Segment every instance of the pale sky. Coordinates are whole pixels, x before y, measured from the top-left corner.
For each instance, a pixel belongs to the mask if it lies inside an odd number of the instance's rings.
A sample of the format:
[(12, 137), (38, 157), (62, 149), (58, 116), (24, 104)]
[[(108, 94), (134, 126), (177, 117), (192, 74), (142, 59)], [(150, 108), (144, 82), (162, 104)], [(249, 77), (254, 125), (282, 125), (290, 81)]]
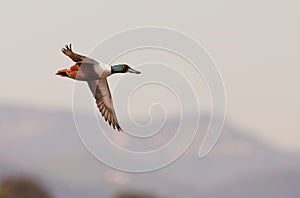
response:
[(65, 44), (72, 43), (76, 51), (87, 55), (99, 42), (113, 34), (123, 30), (140, 26), (161, 26), (176, 29), (189, 35), (205, 46), (218, 65), (225, 84), (227, 96), (227, 117), (230, 122), (265, 141), (285, 150), (300, 151), (300, 128), (299, 123), (300, 103), (300, 93), (298, 87), (300, 83), (300, 60), (299, 51), (300, 41), (299, 37), (300, 33), (300, 3), (296, 1), (274, 1), (268, 0), (240, 1), (236, 0), (216, 1), (183, 1), (179, 3), (172, 1), (87, 1), (80, 3), (73, 1), (50, 1), (46, 2), (29, 0), (17, 2), (9, 1), (0, 3), (0, 20), (1, 24), (0, 51), (2, 59), (1, 91), (0, 104), (7, 104), (25, 106), (35, 106), (46, 109), (60, 109), (71, 110), (73, 82), (60, 79), (54, 76), (57, 69), (70, 66), (72, 62), (62, 55), (60, 50)]

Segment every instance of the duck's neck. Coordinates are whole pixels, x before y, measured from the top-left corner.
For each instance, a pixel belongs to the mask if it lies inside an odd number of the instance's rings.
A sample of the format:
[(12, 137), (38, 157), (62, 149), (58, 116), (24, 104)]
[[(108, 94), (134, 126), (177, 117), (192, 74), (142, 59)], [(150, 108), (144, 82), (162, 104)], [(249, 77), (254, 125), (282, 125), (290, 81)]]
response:
[(120, 73), (124, 73), (122, 66), (123, 65), (114, 65), (112, 66), (111, 67), (111, 74)]

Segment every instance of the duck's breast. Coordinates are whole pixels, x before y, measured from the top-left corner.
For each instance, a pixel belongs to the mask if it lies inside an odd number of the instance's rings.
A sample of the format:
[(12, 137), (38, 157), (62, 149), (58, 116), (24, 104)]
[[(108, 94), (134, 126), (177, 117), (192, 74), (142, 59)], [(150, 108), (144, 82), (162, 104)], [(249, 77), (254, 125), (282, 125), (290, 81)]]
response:
[(97, 74), (99, 78), (103, 76), (109, 76), (107, 75), (108, 73), (111, 74), (110, 67), (109, 65), (102, 63), (98, 63), (100, 64), (95, 64), (94, 66), (94, 70), (96, 74)]
[(103, 64), (102, 67), (103, 71), (100, 77), (102, 78), (105, 77), (103, 78), (110, 76), (112, 73), (111, 68), (112, 67), (106, 64)]

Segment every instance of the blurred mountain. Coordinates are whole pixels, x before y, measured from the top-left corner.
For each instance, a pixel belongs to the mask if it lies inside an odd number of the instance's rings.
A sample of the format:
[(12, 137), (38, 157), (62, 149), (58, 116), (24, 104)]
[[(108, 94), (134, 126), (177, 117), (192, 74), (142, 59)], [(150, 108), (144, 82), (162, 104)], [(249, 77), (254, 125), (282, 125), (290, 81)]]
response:
[(32, 179), (17, 177), (19, 178), (13, 177), (15, 178), (11, 177), (3, 180), (0, 184), (0, 197), (3, 198), (49, 198), (52, 196), (48, 193), (47, 189), (38, 182)]
[(216, 198), (221, 197), (225, 198), (240, 197), (246, 198), (261, 197), (273, 197), (277, 198), (288, 197), (299, 197), (300, 193), (300, 188), (299, 190), (300, 182), (300, 172), (296, 170), (288, 170), (285, 172), (278, 172), (263, 174), (259, 176), (254, 176), (235, 183), (229, 184), (225, 184), (223, 188), (218, 189), (205, 195), (205, 197)]
[[(133, 174), (114, 170), (99, 162), (86, 150), (79, 137), (74, 123), (73, 114), (69, 112), (50, 111), (10, 106), (0, 106), (0, 179), (6, 175), (26, 173), (41, 178), (52, 191), (55, 197), (91, 197), (110, 197), (125, 190), (139, 190), (157, 194), (166, 197), (207, 197), (211, 198), (266, 197), (280, 198), (278, 197), (294, 198), (299, 197), (300, 175), (300, 155), (282, 152), (240, 130), (235, 127), (234, 123), (225, 123), (221, 137), (212, 151), (203, 160), (197, 157), (198, 150), (209, 122), (209, 116), (201, 116), (199, 132), (192, 144), (184, 155), (176, 161), (165, 168), (152, 172), (141, 174)], [(164, 138), (169, 138), (170, 133), (147, 145), (140, 139), (126, 146), (141, 148), (145, 145), (151, 147), (159, 143), (164, 143)], [(81, 114), (79, 119), (88, 124), (93, 121), (90, 115)], [(177, 125), (170, 122), (167, 127), (171, 128)], [(121, 133), (111, 133), (114, 137)]]

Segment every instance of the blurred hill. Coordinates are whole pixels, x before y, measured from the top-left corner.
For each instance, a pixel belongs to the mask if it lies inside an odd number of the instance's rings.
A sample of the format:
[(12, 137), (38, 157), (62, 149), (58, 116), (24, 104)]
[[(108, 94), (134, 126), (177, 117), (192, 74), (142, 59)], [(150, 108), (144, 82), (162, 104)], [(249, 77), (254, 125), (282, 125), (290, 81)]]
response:
[[(183, 156), (167, 167), (157, 171), (143, 174), (134, 174), (117, 171), (102, 164), (90, 155), (81, 142), (76, 130), (71, 112), (46, 111), (27, 108), (8, 106), (0, 106), (0, 178), (10, 174), (21, 173), (31, 174), (39, 177), (50, 187), (55, 197), (72, 197), (76, 198), (87, 197), (110, 197), (119, 192), (129, 189), (138, 190), (143, 190), (167, 197), (207, 197), (211, 198), (268, 197), (277, 198), (281, 197), (296, 198), (300, 196), (299, 188), (300, 184), (300, 154), (282, 152), (236, 128), (234, 123), (226, 123), (221, 137), (218, 143), (211, 153), (203, 159), (199, 159), (197, 155), (201, 139), (204, 134), (200, 132), (205, 130), (208, 126), (208, 116), (203, 116), (200, 123), (199, 133), (191, 146)], [(81, 119), (88, 124), (92, 120), (89, 115), (82, 115)], [(137, 147), (143, 147), (142, 142), (140, 146), (137, 139)]]
[(9, 177), (11, 178), (5, 178), (0, 184), (0, 198), (49, 198), (51, 197), (47, 190), (39, 183), (36, 181), (32, 179), (19, 177), (17, 178)]

